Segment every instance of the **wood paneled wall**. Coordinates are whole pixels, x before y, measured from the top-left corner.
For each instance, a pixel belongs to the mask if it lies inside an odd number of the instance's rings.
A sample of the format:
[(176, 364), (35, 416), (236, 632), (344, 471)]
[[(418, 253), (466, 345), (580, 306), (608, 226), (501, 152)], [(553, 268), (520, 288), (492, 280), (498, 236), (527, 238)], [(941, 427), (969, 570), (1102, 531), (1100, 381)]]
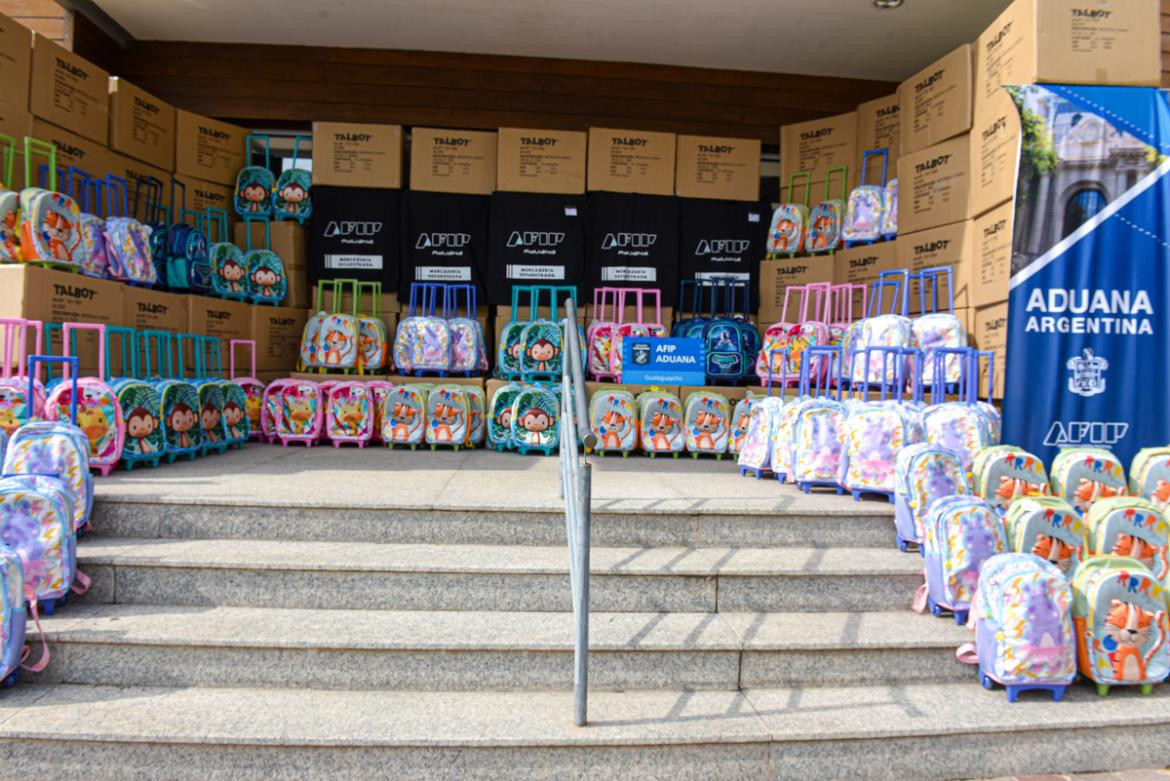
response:
[(897, 85), (887, 82), (622, 63), (406, 51), (144, 41), (131, 43), (122, 56), (122, 76), (164, 99), (196, 112), (259, 127), (318, 120), (359, 121), (468, 128), (519, 126), (558, 129), (584, 129), (592, 125), (756, 138), (773, 147), (778, 144), (778, 125), (853, 110), (859, 102), (890, 93)]
[(66, 48), (72, 48), (72, 14), (68, 12), (54, 0), (0, 0), (0, 12), (39, 33), (48, 37)]

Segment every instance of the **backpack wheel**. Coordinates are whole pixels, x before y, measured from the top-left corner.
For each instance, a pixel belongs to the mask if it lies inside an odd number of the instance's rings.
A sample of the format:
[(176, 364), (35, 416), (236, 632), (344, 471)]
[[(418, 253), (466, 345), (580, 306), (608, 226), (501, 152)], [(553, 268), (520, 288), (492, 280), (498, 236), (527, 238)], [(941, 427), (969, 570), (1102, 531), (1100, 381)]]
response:
[(994, 681), (990, 677), (985, 674), (980, 673), (980, 682), (983, 687), (988, 690), (992, 690), (994, 687)]
[(1151, 694), (1153, 690), (1153, 683), (1146, 683), (1141, 686), (1141, 693), (1143, 696), (1147, 696)]
[(56, 600), (48, 600), (40, 605), (40, 613), (46, 616), (51, 616), (54, 614), (56, 607)]
[(1096, 686), (1096, 690), (1098, 695), (1103, 697), (1107, 695), (1110, 688), (1109, 684), (1099, 683)]
[(1053, 701), (1059, 702), (1063, 700), (1064, 695), (1067, 690), (1068, 686), (1052, 686)]

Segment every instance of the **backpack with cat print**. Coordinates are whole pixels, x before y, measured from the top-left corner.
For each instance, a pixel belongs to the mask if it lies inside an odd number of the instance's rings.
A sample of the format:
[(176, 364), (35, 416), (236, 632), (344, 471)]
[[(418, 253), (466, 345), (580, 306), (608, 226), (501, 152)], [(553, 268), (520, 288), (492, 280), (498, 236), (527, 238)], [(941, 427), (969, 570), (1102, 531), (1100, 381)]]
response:
[(1076, 650), (1072, 619), (1072, 594), (1068, 581), (1055, 567), (1032, 556), (1018, 553), (1003, 553), (987, 559), (980, 572), (976, 596), (972, 607), (976, 636), (975, 648), (981, 684), (989, 690), (996, 684), (1005, 686), (1009, 702), (1016, 702), (1021, 692), (1032, 690), (1048, 691), (1059, 702), (1076, 675)]
[(1166, 512), (1170, 505), (1170, 447), (1163, 447), (1142, 448), (1133, 458), (1129, 472), (1129, 493), (1133, 496), (1140, 496), (1146, 498), (1161, 512)]
[(426, 425), (423, 439), (433, 450), (440, 446), (449, 446), (457, 451), (468, 445), (471, 406), (465, 386), (450, 384), (438, 384), (428, 394), (426, 410)]
[[(825, 198), (814, 207), (809, 216), (809, 222), (804, 247), (806, 254), (832, 253), (841, 247), (842, 240), (842, 230), (845, 213), (849, 178), (847, 166), (827, 169), (825, 176)], [(840, 177), (841, 194), (839, 198), (833, 198), (832, 193), (833, 181), (835, 177)]]
[(727, 452), (731, 455), (738, 457), (744, 443), (751, 421), (752, 409), (764, 397), (753, 393), (749, 391), (744, 398), (736, 401), (732, 409), (730, 420), (730, 428)]
[(883, 213), (881, 227), (881, 234), (883, 238), (889, 239), (896, 238), (898, 231), (898, 178), (893, 178), (888, 181), (883, 189)]
[(75, 531), (69, 513), (68, 494), (58, 481), (42, 478), (15, 476), (0, 479), (0, 538), (17, 553), (22, 562), (26, 581), (25, 590), (35, 611), (37, 604), (46, 615), (51, 615), (59, 604), (64, 604), (77, 576)]
[(640, 431), (639, 436), (641, 449), (652, 458), (659, 454), (670, 454), (677, 458), (684, 448), (683, 421), (684, 413), (682, 405), (677, 396), (668, 392), (650, 389), (639, 394), (636, 399)]
[(890, 369), (886, 366), (891, 363), (903, 366), (913, 360), (921, 360), (918, 351), (895, 348), (871, 348), (857, 355), (868, 365), (877, 367), (878, 376), (894, 376), (893, 385), (879, 384), (877, 399), (870, 399), (870, 386), (867, 380), (849, 390), (853, 402), (845, 403), (848, 411), (844, 437), (845, 444), (839, 482), (857, 500), (865, 493), (884, 494), (893, 504), (896, 484), (896, 461), (898, 453), (902, 448), (923, 440), (921, 414), (916, 403), (920, 387), (916, 386), (907, 398), (901, 369)]
[[(11, 436), (6, 450), (3, 472), (5, 477), (32, 475), (49, 477), (61, 483), (68, 492), (72, 509), (72, 526), (77, 532), (89, 528), (93, 502), (93, 480), (89, 467), (89, 445), (85, 436), (76, 425), (76, 406), (70, 405), (71, 418), (67, 421), (32, 421), (24, 424)], [(29, 376), (35, 376), (39, 363), (61, 363), (71, 365), (71, 376), (76, 377), (76, 358), (56, 358), (45, 356), (31, 356), (29, 360)]]
[(484, 333), (481, 325), (476, 317), (477, 309), (477, 298), (474, 284), (450, 284), (445, 286), (448, 302), (446, 308), (450, 315), (448, 326), (451, 338), (450, 347), (450, 372), (468, 377), (480, 375), (486, 372), (488, 367)]
[[(661, 291), (653, 288), (630, 288), (620, 290), (617, 308), (617, 323), (613, 326), (608, 362), (617, 381), (621, 381), (624, 357), (624, 343), (627, 338), (664, 338), (669, 336), (669, 330), (663, 323), (661, 303)], [(632, 298), (633, 320), (626, 320), (628, 303)], [(647, 311), (653, 311), (653, 318), (648, 316)]]
[(590, 400), (588, 414), (591, 430), (597, 438), (597, 444), (594, 450), (600, 457), (607, 453), (621, 453), (624, 458), (638, 446), (638, 419), (635, 398), (630, 392), (616, 387), (601, 387), (594, 392)]
[(712, 454), (720, 461), (726, 452), (729, 436), (729, 424), (730, 406), (726, 397), (720, 394), (703, 391), (697, 391), (687, 395), (683, 405), (684, 409), (684, 449), (697, 459), (700, 454)]
[[(953, 299), (953, 273), (951, 267), (935, 267), (923, 269), (909, 276), (910, 282), (918, 282), (921, 315), (913, 319), (911, 325), (914, 345), (923, 351), (924, 360), (921, 367), (913, 367), (916, 372), (921, 371), (923, 387), (933, 389), (937, 383), (950, 387), (961, 384), (964, 374), (962, 365), (968, 341), (966, 330), (961, 320), (954, 314)], [(940, 308), (939, 289), (945, 283), (946, 297), (946, 309)], [(947, 357), (941, 365), (933, 359), (936, 351), (942, 351)]]
[(22, 261), (18, 228), (19, 192), (13, 189), (15, 181), (13, 176), (16, 156), (15, 139), (0, 133), (0, 263), (14, 263)]
[(1025, 497), (1013, 501), (1005, 518), (1005, 524), (1009, 549), (1016, 552), (1028, 554), (1038, 557), (1053, 565), (1069, 579), (1073, 577), (1080, 562), (1084, 560), (1089, 550), (1088, 529), (1080, 515), (1063, 500), (1053, 497)]
[(230, 300), (245, 301), (249, 300), (247, 271), (247, 266), (243, 251), (230, 241), (228, 230), (228, 216), (225, 210), (208, 208), (205, 212), (204, 220), (209, 244), (207, 252), (211, 273), (211, 292), (218, 297)]
[(0, 544), (0, 685), (7, 687), (15, 686), (19, 679), (26, 633), (27, 615), (25, 604), (26, 600), (24, 588), (25, 584), (23, 565), (18, 553), (6, 544)]
[[(870, 363), (863, 361), (860, 356), (868, 348), (912, 348), (914, 344), (912, 325), (908, 315), (908, 300), (905, 294), (909, 283), (909, 275), (907, 271), (882, 272), (872, 285), (868, 303), (867, 316), (850, 327), (843, 342), (845, 369), (843, 374), (851, 384), (866, 382), (872, 385), (889, 385), (910, 378), (910, 365), (903, 361), (892, 361), (887, 353), (872, 353)], [(886, 293), (890, 294), (890, 304), (886, 305)]]
[(497, 389), (491, 398), (487, 422), (487, 448), (502, 451), (512, 448), (512, 404), (523, 388), (522, 384), (514, 383), (509, 383)]
[(833, 488), (840, 495), (843, 491), (838, 479), (844, 446), (843, 437), (847, 413), (840, 399), (840, 390), (833, 390), (828, 378), (840, 369), (840, 349), (823, 345), (808, 347), (803, 351), (798, 389), (798, 400), (793, 403), (788, 443), (789, 451), (786, 477), (807, 494), (815, 487)]
[(967, 623), (968, 613), (977, 588), (981, 565), (993, 555), (1006, 552), (1007, 548), (1001, 517), (992, 505), (974, 496), (957, 495), (934, 500), (926, 511), (922, 549), (927, 580), (916, 596), (915, 609), (921, 611), (928, 608), (933, 615), (941, 616), (945, 610), (952, 612), (956, 623), (961, 625)]
[(948, 496), (970, 494), (971, 490), (966, 471), (956, 456), (950, 451), (929, 442), (919, 442), (905, 447), (897, 453), (895, 471), (895, 521), (897, 546), (904, 552), (909, 551), (911, 545), (922, 546), (926, 511), (934, 500)]
[[(844, 243), (847, 248), (861, 244), (871, 243), (882, 238), (889, 153), (888, 149), (872, 149), (863, 152), (859, 185), (849, 192), (841, 232)], [(865, 184), (870, 158), (880, 160), (880, 179), (878, 184)]]
[(522, 389), (513, 400), (511, 411), (511, 429), (510, 436), (513, 448), (522, 455), (533, 452), (549, 455), (559, 446), (559, 421), (560, 403), (556, 394), (550, 390), (534, 386), (529, 386)]
[(1008, 445), (998, 445), (982, 449), (976, 453), (972, 468), (974, 490), (977, 495), (997, 505), (1005, 513), (1013, 501), (1021, 497), (1042, 496), (1050, 494), (1048, 475), (1043, 460), (1023, 449)]
[(1073, 622), (1078, 648), (1078, 669), (1083, 676), (1096, 684), (1098, 694), (1106, 695), (1112, 686), (1137, 686), (1144, 695), (1152, 693), (1153, 686), (1165, 680), (1170, 673), (1170, 628), (1168, 623), (1166, 593), (1151, 572), (1135, 559), (1121, 556), (1093, 556), (1082, 562), (1072, 581), (1073, 603)]
[(276, 436), (286, 448), (290, 442), (303, 444), (307, 447), (312, 447), (321, 436), (324, 419), (323, 411), (324, 403), (323, 392), (319, 384), (311, 381), (298, 380), (281, 386), (278, 391), (278, 401), (280, 412), (276, 427)]
[(251, 161), (253, 141), (263, 142), (264, 158), (264, 166), (248, 165), (242, 168), (237, 176), (233, 201), (235, 210), (240, 217), (267, 219), (271, 217), (273, 210), (273, 194), (276, 184), (276, 180), (271, 170), (270, 136), (262, 134), (247, 134), (245, 141), (246, 156)]
[(297, 167), (299, 156), (299, 147), (302, 142), (311, 140), (307, 136), (295, 135), (293, 141), (293, 156), (289, 167), (285, 168), (276, 180), (272, 192), (272, 210), (276, 221), (292, 220), (303, 224), (312, 214), (311, 187), (311, 175), (308, 170)]
[[(358, 322), (356, 314), (356, 279), (321, 281), (318, 285), (317, 298), (318, 314), (306, 324), (305, 339), (312, 337), (313, 343), (309, 350), (309, 355), (312, 361), (310, 365), (319, 369), (332, 369), (351, 370), (356, 368), (358, 363)], [(321, 307), (322, 295), (327, 288), (332, 292), (332, 313), (326, 314)], [(341, 313), (343, 293), (347, 288), (352, 297), (353, 309), (347, 313)], [(302, 345), (302, 357), (306, 351)]]
[(367, 384), (362, 382), (337, 382), (330, 385), (324, 392), (324, 434), (336, 448), (345, 443), (355, 444), (361, 449), (372, 440), (374, 429), (373, 399)]
[(1165, 582), (1170, 574), (1170, 521), (1149, 501), (1135, 497), (1113, 497), (1096, 501), (1089, 510), (1087, 516), (1088, 538), (1088, 552), (1094, 555), (1128, 556), (1141, 562), (1160, 581)]
[(467, 395), (469, 411), (469, 418), (467, 444), (473, 447), (484, 443), (487, 429), (486, 418), (486, 401), (484, 391), (478, 387), (468, 386), (463, 389)]
[[(113, 279), (137, 286), (155, 286), (159, 280), (152, 252), (152, 229), (130, 215), (126, 180), (111, 174), (105, 177), (109, 203), (109, 214), (104, 225), (104, 240), (108, 262), (108, 275)], [(137, 180), (135, 209), (137, 210), (137, 198), (148, 188), (162, 185), (156, 180)]]
[(421, 384), (396, 385), (386, 398), (382, 432), (382, 441), (391, 449), (398, 445), (407, 445), (413, 450), (423, 443), (425, 433), (427, 401), (431, 385)]
[[(360, 300), (358, 306), (360, 311), (356, 314), (358, 325), (358, 364), (359, 372), (364, 374), (365, 370), (378, 370), (387, 368), (389, 361), (389, 345), (386, 324), (382, 317), (381, 307), (382, 291), (381, 282), (357, 282), (357, 291)], [(364, 305), (368, 299), (369, 306)]]
[[(790, 175), (786, 202), (780, 204), (773, 213), (766, 242), (767, 258), (772, 259), (794, 255), (802, 251), (809, 223), (809, 210), (808, 203), (811, 187), (811, 172), (801, 172)], [(797, 201), (794, 196), (798, 179), (804, 185), (804, 201)]]
[(590, 323), (586, 331), (587, 356), (586, 371), (595, 381), (616, 380), (616, 373), (610, 360), (613, 337), (618, 322), (620, 302), (623, 295), (623, 289), (614, 287), (595, 287)]
[(26, 372), (29, 354), (38, 355), (43, 352), (44, 338), (44, 324), (39, 321), (16, 318), (0, 318), (0, 430), (11, 436), (23, 424), (41, 417), (44, 409), (45, 389), (39, 379), (34, 378), (31, 388)]
[[(97, 333), (99, 350), (97, 377), (80, 377), (76, 383), (61, 383), (50, 392), (45, 404), (45, 416), (47, 420), (57, 420), (69, 412), (74, 392), (78, 393), (77, 425), (86, 434), (90, 449), (90, 467), (99, 471), (103, 476), (110, 474), (122, 456), (126, 432), (124, 416), (115, 392), (106, 381), (108, 368), (106, 348), (107, 342), (106, 326), (102, 324), (65, 323), (62, 332), (63, 353), (68, 358), (73, 352), (73, 334), (79, 331), (93, 331)], [(66, 373), (71, 369), (66, 363)]]
[(958, 401), (947, 402), (943, 385), (939, 382), (931, 386), (931, 404), (923, 412), (924, 432), (927, 440), (949, 450), (959, 457), (965, 469), (972, 470), (976, 454), (993, 444), (993, 429), (984, 409), (977, 401), (978, 365), (978, 353), (972, 348), (936, 348), (934, 359), (936, 376), (941, 376), (946, 363), (956, 357), (959, 371), (957, 385)]
[(24, 143), (25, 183), (32, 183), (34, 154), (46, 157), (47, 187), (27, 187), (20, 192), (18, 211), (18, 230), (21, 261), (78, 271), (81, 245), (80, 210), (76, 200), (58, 191), (57, 151), (55, 146), (25, 136)]
[(1128, 495), (1128, 487), (1124, 468), (1116, 455), (1102, 448), (1081, 447), (1077, 448), (1062, 448), (1054, 458), (1050, 472), (1050, 484), (1053, 494), (1064, 499), (1082, 514), (1087, 513), (1094, 502), (1105, 498)]
[(446, 311), (447, 298), (444, 285), (431, 283), (411, 283), (409, 314), (398, 323), (394, 346), (394, 363), (401, 372), (418, 376), (425, 374), (438, 374), (444, 377), (451, 364), (451, 334)]

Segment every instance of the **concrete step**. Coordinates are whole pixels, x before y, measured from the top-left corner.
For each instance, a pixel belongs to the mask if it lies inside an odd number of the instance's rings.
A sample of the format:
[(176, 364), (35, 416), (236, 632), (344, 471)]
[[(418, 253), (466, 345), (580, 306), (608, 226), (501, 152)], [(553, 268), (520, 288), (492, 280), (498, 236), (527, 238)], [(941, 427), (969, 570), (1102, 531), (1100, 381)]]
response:
[(1062, 704), (1032, 695), (1010, 705), (1002, 691), (986, 692), (973, 683), (762, 689), (739, 692), (597, 692), (590, 699), (590, 727), (571, 726), (572, 694), (565, 692), (324, 691), (311, 689), (165, 688), (24, 685), (0, 697), (0, 762), (11, 777), (204, 779), (213, 777), (284, 779), (373, 777), (464, 779), (636, 778), (641, 779), (932, 779), (1117, 769), (1170, 765), (1170, 697), (1165, 686), (1148, 698), (1127, 689), (1099, 699), (1088, 686), (1075, 686)]
[[(566, 547), (381, 544), (238, 540), (129, 540), (93, 538), (79, 546), (79, 564), (95, 581), (87, 601), (103, 603), (341, 609), (570, 611), (571, 607)], [(921, 558), (889, 548), (597, 548), (592, 551), (591, 608), (611, 612), (876, 611), (906, 608), (921, 578)]]
[[(274, 609), (270, 608), (72, 605), (43, 623), (53, 651), (52, 665), (37, 679), (44, 682), (130, 686), (236, 686), (364, 689), (503, 690), (571, 689), (574, 621), (571, 613)], [(590, 623), (590, 685), (597, 689), (733, 689), (758, 686), (861, 684), (970, 680), (971, 670), (953, 659), (954, 648), (970, 636), (963, 627), (907, 611), (891, 613), (770, 614), (766, 613), (593, 613)]]
[[(564, 545), (564, 509), (408, 506), (348, 506), (260, 505), (243, 498), (238, 505), (218, 500), (139, 501), (134, 497), (115, 500), (100, 493), (94, 511), (95, 534), (103, 537), (201, 539), (245, 539), (509, 545)], [(728, 502), (721, 513), (709, 506), (690, 509), (683, 503), (661, 502), (657, 507), (643, 502), (593, 502), (592, 537), (594, 544), (612, 546), (703, 547), (730, 545), (745, 547), (883, 547), (895, 545), (892, 506), (880, 501), (854, 502), (827, 495), (806, 496), (770, 481), (777, 495), (764, 511), (751, 503)]]

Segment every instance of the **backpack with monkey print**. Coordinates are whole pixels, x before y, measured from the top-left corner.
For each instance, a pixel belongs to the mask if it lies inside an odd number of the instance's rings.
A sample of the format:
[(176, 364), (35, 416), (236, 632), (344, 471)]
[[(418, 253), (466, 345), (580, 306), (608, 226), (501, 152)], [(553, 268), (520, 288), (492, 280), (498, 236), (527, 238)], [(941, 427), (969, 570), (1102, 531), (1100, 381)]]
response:
[(542, 387), (529, 386), (522, 389), (513, 400), (511, 409), (510, 434), (512, 447), (522, 455), (532, 452), (542, 452), (547, 455), (557, 448), (559, 443), (559, 429), (558, 424), (560, 405), (557, 395), (552, 391)]

